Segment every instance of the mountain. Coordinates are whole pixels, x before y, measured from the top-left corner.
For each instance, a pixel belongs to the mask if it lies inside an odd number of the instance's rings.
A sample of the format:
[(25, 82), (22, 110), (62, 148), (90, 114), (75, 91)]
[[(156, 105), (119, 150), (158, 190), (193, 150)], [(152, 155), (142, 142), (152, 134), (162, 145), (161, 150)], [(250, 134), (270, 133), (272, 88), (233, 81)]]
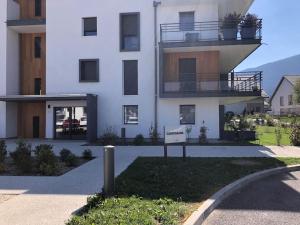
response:
[(266, 92), (270, 97), (272, 95), (280, 80), (284, 75), (300, 75), (300, 55), (296, 55), (288, 58), (277, 61), (262, 65), (258, 67), (245, 70), (246, 71), (263, 71), (263, 87)]

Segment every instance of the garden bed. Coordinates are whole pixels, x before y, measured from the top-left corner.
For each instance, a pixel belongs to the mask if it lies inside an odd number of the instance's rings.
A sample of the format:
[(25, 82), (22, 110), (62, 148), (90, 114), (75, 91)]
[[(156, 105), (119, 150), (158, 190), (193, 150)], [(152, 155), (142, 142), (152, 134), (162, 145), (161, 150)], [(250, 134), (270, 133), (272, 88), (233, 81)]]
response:
[(87, 205), (80, 215), (73, 217), (68, 223), (68, 225), (103, 224), (109, 224), (108, 221), (112, 224), (151, 224), (155, 225), (160, 224), (181, 224), (207, 199), (213, 194), (228, 184), (245, 176), (262, 170), (290, 165), (300, 164), (300, 158), (188, 158), (184, 161), (180, 158), (150, 158), (138, 158), (122, 173), (116, 179), (116, 194), (114, 198), (104, 199), (100, 195), (90, 198)]

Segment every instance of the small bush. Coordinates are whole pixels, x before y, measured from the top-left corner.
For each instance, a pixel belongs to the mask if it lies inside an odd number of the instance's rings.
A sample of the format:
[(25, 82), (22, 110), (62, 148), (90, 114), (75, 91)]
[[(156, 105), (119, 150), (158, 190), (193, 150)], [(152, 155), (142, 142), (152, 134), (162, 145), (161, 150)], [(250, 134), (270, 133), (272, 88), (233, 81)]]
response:
[(83, 151), (82, 156), (83, 159), (90, 160), (93, 158), (92, 151), (89, 149), (87, 149)]
[(67, 157), (65, 162), (68, 167), (74, 167), (78, 165), (78, 160), (76, 156), (72, 153), (67, 156), (69, 157)]
[(5, 160), (7, 153), (7, 148), (6, 144), (4, 140), (0, 140), (0, 163), (3, 163)]
[(138, 134), (135, 138), (134, 140), (134, 144), (137, 146), (140, 146), (144, 144), (145, 142), (144, 136), (142, 134)]
[(0, 163), (0, 174), (5, 172), (6, 171), (5, 166), (5, 164), (4, 163)]
[(22, 141), (18, 141), (20, 142), (17, 142), (17, 146), (15, 151), (10, 153), (11, 158), (13, 159), (14, 163), (19, 170), (24, 173), (28, 173), (32, 171), (33, 167), (33, 163), (31, 155), (31, 145), (26, 143)]
[(267, 126), (273, 126), (271, 127), (275, 126), (275, 122), (273, 117), (269, 115), (266, 115), (266, 120)]
[(106, 129), (101, 137), (102, 143), (104, 146), (109, 145), (115, 145), (117, 141), (119, 138), (118, 136), (114, 131), (112, 127), (108, 127), (110, 128), (106, 128)]
[(151, 125), (150, 129), (149, 130), (149, 136), (152, 142), (152, 144), (157, 144), (159, 140), (160, 136), (160, 135), (157, 130), (156, 128)]
[(292, 145), (296, 146), (300, 146), (300, 126), (296, 124), (292, 126), (290, 137), (290, 141)]
[(203, 124), (201, 128), (200, 129), (199, 143), (203, 144), (207, 143), (207, 133), (208, 129), (205, 125), (205, 121), (203, 121)]
[(66, 149), (62, 149), (60, 152), (60, 158), (62, 162), (66, 162), (67, 159), (70, 154), (72, 154), (70, 150)]
[(282, 137), (281, 128), (280, 124), (278, 124), (275, 129), (276, 142), (277, 146), (280, 146), (281, 144)]
[(51, 145), (44, 145), (46, 144), (37, 146), (36, 147), (34, 151), (36, 158), (36, 165), (39, 172), (43, 175), (49, 176), (57, 174), (59, 172), (59, 168), (58, 164), (57, 159), (52, 149), (54, 147)]

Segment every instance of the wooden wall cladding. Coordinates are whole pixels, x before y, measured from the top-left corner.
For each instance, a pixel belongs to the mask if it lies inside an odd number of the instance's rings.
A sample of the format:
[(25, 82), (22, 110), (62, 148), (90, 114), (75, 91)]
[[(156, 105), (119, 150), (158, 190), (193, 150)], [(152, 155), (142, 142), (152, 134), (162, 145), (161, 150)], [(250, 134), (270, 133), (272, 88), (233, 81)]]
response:
[(35, 16), (35, 0), (18, 0), (20, 7), (20, 18), (23, 19), (43, 18), (46, 18), (46, 0), (41, 0), (41, 16)]
[(203, 52), (190, 52), (168, 53), (164, 53), (164, 79), (166, 82), (177, 81), (179, 80), (179, 59), (190, 58), (196, 58), (196, 63), (197, 81), (215, 81), (220, 79), (220, 65), (219, 61), (220, 55), (219, 51), (205, 51)]
[[(20, 68), (21, 68), (20, 72), (21, 94), (24, 95), (34, 95), (34, 82), (35, 78), (41, 78), (41, 94), (46, 94), (46, 76), (45, 78), (46, 70), (46, 36), (44, 32), (39, 34), (20, 34)], [(35, 37), (41, 37), (41, 58), (35, 58), (34, 52), (35, 50)]]
[(45, 138), (45, 134), (46, 114), (46, 104), (44, 103), (19, 103), (18, 107), (18, 111), (19, 115), (18, 118), (18, 136), (24, 138), (33, 138), (33, 117), (38, 116), (40, 121), (39, 130), (39, 138)]

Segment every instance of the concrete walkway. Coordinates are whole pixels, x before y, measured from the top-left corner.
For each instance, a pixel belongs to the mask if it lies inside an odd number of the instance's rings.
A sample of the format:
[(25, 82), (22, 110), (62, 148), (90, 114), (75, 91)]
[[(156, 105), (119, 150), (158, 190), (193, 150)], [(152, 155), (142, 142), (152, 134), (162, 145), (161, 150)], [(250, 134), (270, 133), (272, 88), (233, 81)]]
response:
[(274, 225), (298, 225), (300, 220), (300, 171), (287, 173), (272, 176), (254, 183), (246, 187), (226, 200), (215, 210), (213, 212), (204, 223), (204, 225), (239, 225), (243, 224), (252, 225), (259, 225), (263, 224)]
[[(102, 147), (94, 146), (83, 146), (85, 142), (75, 141), (56, 141), (41, 140), (37, 141), (28, 141), (34, 146), (43, 143), (53, 144), (56, 155), (63, 148), (67, 148), (80, 157), (84, 149), (91, 149), (96, 159), (60, 177), (12, 177), (4, 176), (0, 177), (0, 194), (18, 194), (18, 196), (14, 197), (0, 205), (0, 225), (59, 225), (63, 224), (69, 219), (71, 214), (86, 204), (86, 200), (88, 196), (101, 191), (103, 184), (103, 158)], [(275, 156), (286, 157), (300, 157), (300, 148), (290, 147), (283, 148), (279, 147), (259, 147), (255, 146), (249, 147), (223, 147), (219, 146), (213, 147), (196, 147), (187, 147), (187, 155), (191, 157), (271, 157)], [(118, 147), (116, 153), (116, 176), (125, 169), (139, 156), (163, 156), (163, 147)], [(180, 147), (171, 147), (169, 150), (169, 156), (181, 156), (182, 152)], [(15, 148), (15, 140), (7, 140), (8, 151), (13, 151)]]

